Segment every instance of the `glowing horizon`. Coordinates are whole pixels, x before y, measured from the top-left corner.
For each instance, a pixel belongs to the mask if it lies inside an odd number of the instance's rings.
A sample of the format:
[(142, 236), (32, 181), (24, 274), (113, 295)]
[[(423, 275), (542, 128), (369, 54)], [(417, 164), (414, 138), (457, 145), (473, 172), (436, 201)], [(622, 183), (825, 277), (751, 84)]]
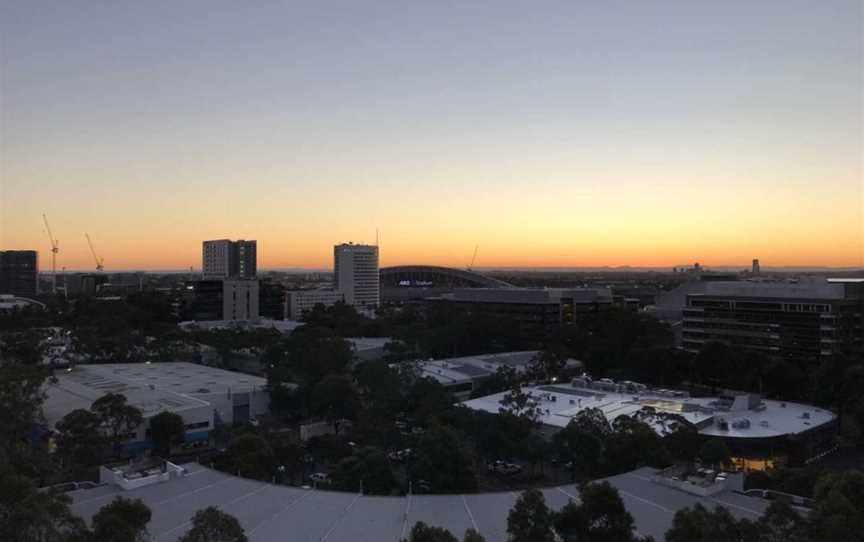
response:
[(0, 249), (38, 249), (41, 271), (51, 270), (49, 244), (41, 222), (45, 212), (60, 243), (58, 268), (87, 270), (95, 267), (83, 235), (88, 231), (107, 271), (200, 269), (203, 239), (257, 239), (259, 268), (331, 268), (334, 243), (373, 241), (380, 230), (382, 266), (414, 263), (465, 267), (479, 244), (476, 267), (647, 267), (747, 265), (755, 257), (766, 267), (864, 267), (862, 7), (859, 1), (668, 2), (586, 5), (553, 1), (538, 7), (507, 0), (463, 5), (343, 4), (338, 10), (316, 5), (242, 5), (214, 0), (206, 10), (172, 4), (80, 5), (54, 1), (50, 10), (24, 4), (0, 6), (2, 97), (0, 104)]

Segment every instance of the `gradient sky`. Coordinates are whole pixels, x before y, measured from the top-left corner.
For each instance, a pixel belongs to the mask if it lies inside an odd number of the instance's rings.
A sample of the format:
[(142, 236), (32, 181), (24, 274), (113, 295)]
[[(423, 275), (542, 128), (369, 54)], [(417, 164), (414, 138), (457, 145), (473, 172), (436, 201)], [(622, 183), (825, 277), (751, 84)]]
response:
[(478, 266), (549, 266), (739, 264), (758, 256), (764, 265), (863, 265), (862, 186), (862, 1), (602, 1), (313, 2), (0, 0), (2, 79), (0, 130), (0, 248), (38, 248), (44, 270), (50, 266), (41, 213), (46, 212), (61, 246), (59, 264), (75, 270), (93, 268), (83, 233), (89, 232), (109, 269), (199, 268), (202, 238), (258, 238), (260, 267), (330, 267), (334, 242), (373, 240), (380, 229), (383, 264), (422, 263), (464, 266), (479, 243)]

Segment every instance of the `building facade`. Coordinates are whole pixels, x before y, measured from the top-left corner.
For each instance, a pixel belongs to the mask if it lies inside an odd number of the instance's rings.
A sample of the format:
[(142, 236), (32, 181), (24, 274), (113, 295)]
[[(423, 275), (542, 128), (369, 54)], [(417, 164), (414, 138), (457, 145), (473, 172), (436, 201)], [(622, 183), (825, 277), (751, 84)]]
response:
[(524, 337), (540, 339), (551, 329), (556, 326), (573, 322), (575, 314), (597, 312), (612, 308), (613, 299), (611, 290), (603, 288), (590, 289), (538, 288), (462, 288), (437, 298), (427, 300), (428, 303), (449, 303), (458, 309), (487, 316), (504, 318), (517, 322)]
[(190, 320), (201, 321), (257, 321), (260, 316), (260, 303), (259, 282), (255, 280), (201, 280), (193, 282), (184, 317)]
[(240, 240), (234, 241), (226, 239), (218, 240), (204, 241), (202, 245), (202, 271), (204, 278), (211, 279), (225, 278), (254, 279), (257, 275), (257, 240)]
[(0, 294), (7, 294), (24, 297), (35, 297), (38, 292), (38, 252), (30, 250), (9, 250), (0, 252)]
[(293, 291), (287, 291), (285, 297), (285, 318), (289, 320), (301, 320), (304, 312), (311, 310), (317, 305), (331, 306), (339, 302), (345, 302), (345, 295), (342, 291), (336, 290), (295, 290)]
[(709, 342), (721, 342), (734, 346), (762, 352), (776, 358), (803, 364), (813, 363), (840, 354), (853, 358), (864, 356), (864, 282), (844, 282), (782, 283), (734, 282), (708, 284), (702, 292), (688, 295), (683, 315), (682, 347), (691, 352), (698, 352)]
[(345, 302), (358, 308), (377, 307), (380, 303), (379, 252), (377, 246), (369, 245), (357, 245), (348, 243), (334, 246), (334, 273), (335, 289), (343, 293)]

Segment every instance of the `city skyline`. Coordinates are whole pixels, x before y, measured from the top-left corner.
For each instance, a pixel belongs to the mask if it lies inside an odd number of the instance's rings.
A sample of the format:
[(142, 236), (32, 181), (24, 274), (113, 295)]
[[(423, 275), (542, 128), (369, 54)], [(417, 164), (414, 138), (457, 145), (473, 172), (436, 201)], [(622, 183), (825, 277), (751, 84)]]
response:
[(381, 230), (381, 265), (422, 264), (467, 267), (478, 244), (476, 267), (673, 267), (698, 261), (706, 266), (742, 266), (758, 256), (765, 267), (810, 266), (861, 267), (864, 263), (862, 212), (862, 9), (859, 1), (829, 2), (590, 4), (497, 2), (462, 5), (343, 4), (337, 9), (302, 4), (243, 6), (219, 1), (200, 6), (165, 3), (128, 4), (7, 3), (0, 10), (2, 88), (0, 184), (0, 249), (37, 249), (42, 271), (49, 271), (50, 247), (40, 216), (45, 212), (60, 243), (58, 269), (90, 270), (95, 266), (83, 233), (88, 232), (107, 270), (181, 270), (200, 266), (202, 239), (258, 239), (260, 268), (330, 268), (335, 243), (372, 241)]

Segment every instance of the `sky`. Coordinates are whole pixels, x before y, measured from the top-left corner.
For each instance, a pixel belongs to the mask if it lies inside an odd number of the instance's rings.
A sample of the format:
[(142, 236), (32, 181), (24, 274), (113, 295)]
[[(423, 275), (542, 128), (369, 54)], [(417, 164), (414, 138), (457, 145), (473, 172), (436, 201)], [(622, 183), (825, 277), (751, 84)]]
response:
[(760, 259), (763, 266), (864, 266), (862, 173), (864, 101), (861, 0), (704, 1), (345, 1), (78, 1), (0, 0), (0, 248), (40, 250), (40, 267), (50, 269), (49, 243), (41, 217), (45, 212), (60, 246), (57, 268), (94, 269), (84, 235), (88, 231), (107, 270), (200, 268), (202, 239), (258, 239), (259, 267), (330, 268), (335, 243), (380, 241), (382, 265), (415, 264), (467, 266), (477, 245), (477, 267), (529, 267), (725, 265)]

